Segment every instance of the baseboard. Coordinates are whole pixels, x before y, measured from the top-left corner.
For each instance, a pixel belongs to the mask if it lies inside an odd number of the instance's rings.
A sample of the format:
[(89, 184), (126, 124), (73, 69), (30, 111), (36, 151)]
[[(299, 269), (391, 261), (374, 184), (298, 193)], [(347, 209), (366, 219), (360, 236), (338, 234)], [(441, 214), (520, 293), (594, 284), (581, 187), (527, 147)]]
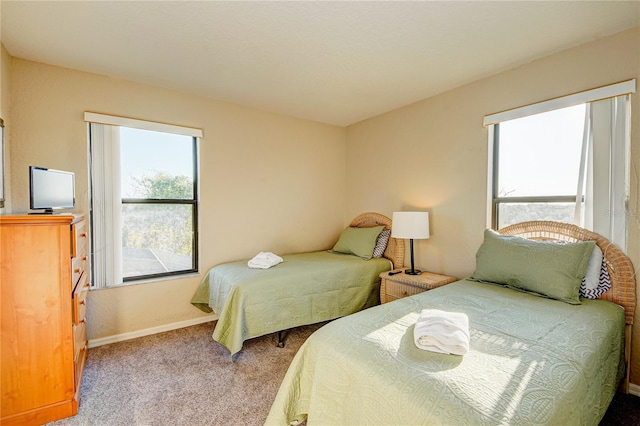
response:
[(630, 383), (629, 388), (629, 393), (636, 396), (640, 396), (640, 385), (635, 385), (637, 384)]
[(159, 326), (131, 332), (89, 340), (88, 343), (88, 347), (91, 348), (113, 343), (150, 335), (173, 330), (204, 323), (214, 321), (217, 319), (217, 315), (212, 315), (210, 316), (201, 317), (189, 320), (172, 323)]

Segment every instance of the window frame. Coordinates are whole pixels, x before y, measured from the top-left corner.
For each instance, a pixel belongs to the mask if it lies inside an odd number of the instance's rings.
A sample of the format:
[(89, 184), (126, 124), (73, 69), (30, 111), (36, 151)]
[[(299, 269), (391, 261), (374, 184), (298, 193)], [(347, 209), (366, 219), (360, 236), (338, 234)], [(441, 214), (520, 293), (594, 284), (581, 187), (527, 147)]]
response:
[[(121, 265), (124, 258), (121, 249), (119, 256), (108, 255), (110, 251), (104, 240), (100, 246), (101, 260), (100, 275), (100, 281), (94, 271), (98, 261), (91, 261), (91, 289), (115, 288), (130, 285), (159, 281), (198, 274), (200, 262), (199, 241), (199, 217), (200, 187), (199, 158), (200, 154), (199, 145), (203, 135), (202, 129), (184, 126), (85, 111), (83, 120), (87, 123), (89, 196), (88, 205), (90, 217), (90, 234), (94, 236), (94, 187), (95, 189), (92, 139), (94, 135), (91, 125), (102, 125), (104, 130), (96, 130), (97, 140), (106, 141), (104, 137), (109, 137), (111, 131), (119, 132), (119, 127), (124, 127), (187, 136), (192, 140), (193, 182), (192, 197), (184, 199), (161, 199), (125, 198), (118, 194), (112, 199), (114, 204), (109, 206), (99, 201), (102, 210), (108, 210), (120, 205), (116, 210), (120, 212), (125, 205), (191, 205), (192, 225), (190, 231), (192, 235), (191, 267), (177, 271), (140, 275), (125, 278), (122, 272)], [(99, 256), (92, 237), (90, 241), (92, 249), (91, 257)], [(101, 236), (109, 227), (109, 220), (101, 226)], [(119, 217), (114, 224), (121, 228), (117, 231), (122, 233), (122, 222)], [(121, 180), (121, 172), (116, 176), (112, 175), (109, 179)], [(115, 142), (115, 149), (119, 150), (119, 138)], [(118, 259), (118, 267), (112, 259)], [(114, 129), (107, 132), (107, 128)], [(98, 170), (98, 176), (102, 176)], [(98, 180), (102, 181), (103, 177)]]

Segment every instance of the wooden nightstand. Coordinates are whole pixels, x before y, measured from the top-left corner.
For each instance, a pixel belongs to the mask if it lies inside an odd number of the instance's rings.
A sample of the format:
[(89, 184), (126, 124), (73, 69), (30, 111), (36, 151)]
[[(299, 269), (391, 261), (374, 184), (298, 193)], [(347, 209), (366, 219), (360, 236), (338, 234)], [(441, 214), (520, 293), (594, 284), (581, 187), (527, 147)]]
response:
[(396, 271), (388, 271), (380, 274), (381, 281), (380, 298), (382, 303), (386, 303), (401, 298), (417, 294), (459, 280), (456, 278), (444, 275), (427, 272), (423, 272), (419, 275), (408, 275), (402, 272), (391, 275), (389, 274)]

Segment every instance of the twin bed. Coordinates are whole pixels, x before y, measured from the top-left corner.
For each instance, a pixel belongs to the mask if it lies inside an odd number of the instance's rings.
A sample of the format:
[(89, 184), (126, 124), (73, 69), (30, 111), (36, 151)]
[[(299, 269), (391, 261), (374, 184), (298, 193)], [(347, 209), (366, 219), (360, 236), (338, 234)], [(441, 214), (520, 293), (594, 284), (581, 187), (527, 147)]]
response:
[[(632, 322), (636, 302), (634, 270), (627, 256), (601, 236), (573, 225), (550, 222), (531, 222), (502, 229), (498, 237), (485, 234), (485, 242), (478, 252), (476, 270), (473, 277), (413, 296), (375, 307), (331, 322), (314, 333), (301, 347), (288, 370), (265, 424), (284, 425), (301, 423), (314, 424), (469, 424), (473, 425), (518, 424), (598, 424), (621, 382), (628, 390), (628, 365)], [(462, 357), (417, 349), (413, 341), (413, 327), (422, 309), (427, 308), (466, 313), (469, 319), (470, 351)], [(578, 269), (559, 253), (576, 247), (586, 253), (581, 241), (594, 241), (604, 254), (602, 263), (612, 287), (595, 300), (579, 298), (575, 288), (563, 293), (561, 282), (570, 276), (573, 281), (586, 262), (582, 255)], [(521, 236), (531, 240), (574, 242), (566, 245), (550, 243), (552, 251), (545, 253), (536, 246), (530, 255), (522, 256), (522, 240), (505, 238), (509, 244), (504, 252), (489, 250), (487, 241), (497, 238), (501, 245), (503, 236)], [(496, 284), (486, 279), (502, 274), (501, 267), (519, 264), (516, 275), (540, 281), (530, 288), (512, 277)], [(492, 264), (496, 257), (503, 260), (498, 266)], [(536, 259), (546, 261), (546, 267), (536, 263)]]
[[(269, 269), (249, 269), (246, 260), (217, 265), (208, 272), (191, 301), (193, 305), (206, 312), (215, 312), (219, 317), (212, 337), (230, 350), (232, 360), (240, 353), (244, 341), (251, 338), (282, 331), (295, 327), (332, 320), (378, 304), (379, 298), (380, 273), (404, 265), (404, 242), (390, 237), (380, 257), (366, 260), (353, 255), (325, 251), (287, 255), (282, 256), (283, 262)], [(355, 217), (348, 227), (361, 229), (377, 227), (390, 232), (392, 222), (388, 217), (375, 213), (365, 213)], [(279, 333), (279, 344), (283, 344)]]

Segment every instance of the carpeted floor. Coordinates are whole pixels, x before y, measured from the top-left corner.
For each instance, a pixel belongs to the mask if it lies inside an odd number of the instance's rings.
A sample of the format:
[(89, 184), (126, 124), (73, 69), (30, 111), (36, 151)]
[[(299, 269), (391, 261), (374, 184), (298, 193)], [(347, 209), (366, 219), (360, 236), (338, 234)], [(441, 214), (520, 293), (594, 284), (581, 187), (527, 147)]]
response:
[[(288, 334), (285, 348), (276, 348), (274, 335), (248, 340), (235, 362), (231, 364), (228, 350), (211, 339), (214, 323), (207, 323), (182, 329), (90, 349), (82, 384), (79, 415), (49, 424), (57, 426), (93, 425), (97, 426), (234, 425), (262, 425), (290, 362), (302, 343), (319, 325), (297, 328)], [(600, 426), (640, 426), (640, 397), (618, 394), (615, 398)]]
[(266, 417), (290, 362), (302, 343), (319, 325), (298, 328), (287, 334), (285, 348), (275, 347), (275, 334), (247, 341), (234, 364), (230, 360), (229, 351), (211, 338), (214, 326), (212, 322), (90, 349), (81, 387), (81, 402), (78, 415), (52, 423), (57, 426), (86, 425), (106, 426), (227, 425), (262, 425)]

